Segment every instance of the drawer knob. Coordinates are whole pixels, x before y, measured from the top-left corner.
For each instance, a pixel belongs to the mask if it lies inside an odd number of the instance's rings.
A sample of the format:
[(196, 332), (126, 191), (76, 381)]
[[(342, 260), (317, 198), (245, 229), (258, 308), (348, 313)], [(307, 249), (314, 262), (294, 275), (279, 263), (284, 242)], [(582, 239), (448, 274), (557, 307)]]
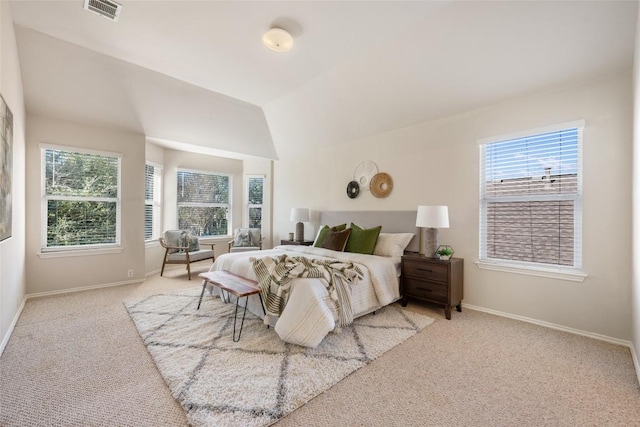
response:
[(417, 290), (429, 292), (432, 292), (432, 289), (421, 287), (417, 287)]
[(418, 271), (421, 271), (431, 273), (434, 271), (430, 269), (421, 268), (417, 268)]

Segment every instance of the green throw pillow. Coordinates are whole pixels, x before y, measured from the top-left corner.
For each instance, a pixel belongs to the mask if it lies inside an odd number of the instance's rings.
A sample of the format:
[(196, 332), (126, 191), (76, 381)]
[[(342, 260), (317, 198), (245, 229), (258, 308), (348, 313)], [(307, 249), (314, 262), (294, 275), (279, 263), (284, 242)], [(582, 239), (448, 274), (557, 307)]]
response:
[(381, 230), (381, 226), (368, 229), (364, 229), (351, 222), (351, 227), (352, 231), (346, 244), (345, 252), (368, 254), (373, 254), (377, 240)]
[(346, 224), (342, 224), (332, 227), (330, 227), (326, 225), (321, 228), (320, 229), (313, 245), (315, 247), (321, 247), (322, 244), (327, 235), (327, 234), (331, 228), (335, 228), (337, 231), (341, 231), (346, 229)]

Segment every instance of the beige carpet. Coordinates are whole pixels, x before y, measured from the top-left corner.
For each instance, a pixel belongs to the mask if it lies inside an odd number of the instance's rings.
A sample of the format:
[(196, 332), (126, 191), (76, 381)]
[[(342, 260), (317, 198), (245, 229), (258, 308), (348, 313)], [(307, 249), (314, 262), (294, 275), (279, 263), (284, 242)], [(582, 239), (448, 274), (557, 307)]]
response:
[(236, 342), (232, 341), (235, 304), (226, 304), (218, 297), (206, 296), (199, 311), (197, 305), (201, 286), (187, 290), (160, 294), (125, 301), (125, 305), (150, 353), (174, 396), (185, 410), (189, 423), (194, 426), (261, 427), (270, 425), (331, 387), (354, 371), (365, 366), (388, 350), (405, 341), (433, 322), (431, 318), (402, 308), (397, 304), (382, 308), (376, 313), (356, 319), (353, 324), (342, 328), (339, 333), (331, 333), (314, 349), (285, 343), (278, 337), (273, 328), (267, 328), (259, 317), (247, 313), (240, 339)]
[[(453, 312), (451, 321), (445, 320), (441, 309), (410, 302), (407, 308), (433, 317), (436, 321), (423, 331), (386, 353), (279, 421), (274, 426), (440, 426), (449, 425), (482, 426), (633, 426), (640, 424), (640, 393), (631, 357), (627, 348), (474, 311)], [(176, 266), (162, 277), (152, 276), (145, 283), (29, 300), (0, 360), (0, 426), (187, 426), (183, 410), (173, 398), (142, 341), (122, 302), (130, 298), (193, 287), (196, 282), (187, 280), (183, 266)], [(196, 272), (206, 271), (211, 263), (198, 263)]]

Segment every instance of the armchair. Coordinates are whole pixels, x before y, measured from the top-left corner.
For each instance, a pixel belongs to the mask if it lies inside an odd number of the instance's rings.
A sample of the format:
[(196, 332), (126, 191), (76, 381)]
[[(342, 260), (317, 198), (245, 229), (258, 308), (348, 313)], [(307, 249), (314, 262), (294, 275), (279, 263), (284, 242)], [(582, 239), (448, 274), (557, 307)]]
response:
[(228, 242), (229, 248), (229, 252), (237, 252), (258, 250), (262, 250), (262, 238), (261, 229), (257, 228), (237, 228), (234, 232), (233, 240)]
[(189, 280), (191, 279), (190, 274), (190, 263), (208, 259), (215, 260), (214, 245), (211, 243), (211, 249), (200, 249), (200, 245), (197, 236), (194, 236), (186, 230), (168, 230), (163, 233), (163, 237), (159, 239), (161, 246), (165, 248), (165, 252), (160, 276), (162, 276), (166, 264), (186, 264)]

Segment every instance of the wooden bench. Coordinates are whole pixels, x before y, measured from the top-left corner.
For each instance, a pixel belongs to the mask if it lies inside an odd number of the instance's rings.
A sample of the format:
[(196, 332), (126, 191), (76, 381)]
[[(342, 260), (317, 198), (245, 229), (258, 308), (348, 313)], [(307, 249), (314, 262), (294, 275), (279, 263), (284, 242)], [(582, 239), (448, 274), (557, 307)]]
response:
[[(203, 288), (199, 300), (197, 309), (199, 310), (207, 284), (208, 283), (221, 289), (221, 297), (224, 297), (224, 292), (236, 296), (236, 305), (234, 317), (233, 342), (237, 342), (240, 338), (246, 313), (248, 301), (248, 297), (252, 295), (258, 294), (264, 313), (264, 306), (257, 281), (251, 280), (227, 271), (211, 271), (197, 275), (203, 280)], [(239, 300), (244, 297), (245, 299), (244, 309), (240, 329), (236, 339), (236, 325)], [(229, 302), (225, 297), (225, 302)]]

